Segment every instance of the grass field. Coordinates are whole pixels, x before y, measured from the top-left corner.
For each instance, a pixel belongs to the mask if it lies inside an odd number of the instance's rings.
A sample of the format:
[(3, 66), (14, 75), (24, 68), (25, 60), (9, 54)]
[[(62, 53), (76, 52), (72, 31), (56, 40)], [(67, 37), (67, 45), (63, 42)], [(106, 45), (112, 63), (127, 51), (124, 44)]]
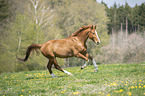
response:
[(94, 67), (92, 66), (87, 66), (84, 70), (80, 70), (80, 67), (64, 68), (75, 76), (68, 76), (65, 74), (54, 69), (53, 70), (54, 74), (58, 76), (58, 78), (51, 78), (48, 71), (47, 70), (35, 71), (22, 72), (12, 73), (4, 73), (0, 75), (0, 96), (74, 96), (72, 95), (81, 96), (145, 96), (145, 63), (141, 63), (143, 64), (117, 64), (103, 65), (99, 65), (99, 72), (94, 72)]

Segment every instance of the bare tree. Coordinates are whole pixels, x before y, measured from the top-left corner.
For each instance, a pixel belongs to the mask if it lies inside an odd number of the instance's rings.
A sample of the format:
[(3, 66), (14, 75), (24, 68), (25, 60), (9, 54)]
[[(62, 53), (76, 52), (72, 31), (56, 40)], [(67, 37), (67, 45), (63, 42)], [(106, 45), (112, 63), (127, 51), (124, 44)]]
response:
[(32, 16), (33, 17), (34, 17), (36, 25), (38, 26), (36, 26), (37, 34), (37, 44), (39, 41), (39, 29), (38, 31), (39, 28), (42, 29), (48, 25), (50, 21), (54, 16), (55, 15), (51, 12), (53, 12), (52, 8), (51, 10), (49, 6), (48, 8), (48, 4), (47, 6), (45, 0), (30, 0), (31, 2), (32, 3), (27, 6), (29, 6), (29, 10)]

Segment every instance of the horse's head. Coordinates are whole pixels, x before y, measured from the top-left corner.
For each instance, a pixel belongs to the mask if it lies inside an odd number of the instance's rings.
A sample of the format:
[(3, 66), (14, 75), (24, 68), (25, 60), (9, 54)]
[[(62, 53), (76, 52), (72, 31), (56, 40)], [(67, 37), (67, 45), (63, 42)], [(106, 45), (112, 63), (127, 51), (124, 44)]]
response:
[(89, 33), (89, 38), (93, 41), (98, 45), (100, 42), (100, 40), (97, 33), (96, 28), (96, 24), (94, 27), (92, 24), (91, 29)]
[(80, 30), (78, 30), (73, 34), (70, 36), (72, 37), (76, 36), (81, 33), (81, 34), (85, 34), (83, 33), (88, 34), (88, 37), (98, 45), (100, 42), (100, 40), (97, 33), (96, 28), (96, 24), (95, 26), (91, 25), (87, 25), (89, 26), (83, 26), (80, 28), (78, 29)]

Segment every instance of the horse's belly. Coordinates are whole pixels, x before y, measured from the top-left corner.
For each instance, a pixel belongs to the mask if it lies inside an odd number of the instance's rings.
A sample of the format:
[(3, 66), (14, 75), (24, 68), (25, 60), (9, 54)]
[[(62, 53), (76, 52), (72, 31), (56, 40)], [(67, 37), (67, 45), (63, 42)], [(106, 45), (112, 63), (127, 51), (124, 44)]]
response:
[(70, 51), (72, 50), (65, 50), (64, 49), (60, 50), (54, 51), (54, 54), (56, 57), (63, 58), (73, 57), (74, 56), (73, 52)]

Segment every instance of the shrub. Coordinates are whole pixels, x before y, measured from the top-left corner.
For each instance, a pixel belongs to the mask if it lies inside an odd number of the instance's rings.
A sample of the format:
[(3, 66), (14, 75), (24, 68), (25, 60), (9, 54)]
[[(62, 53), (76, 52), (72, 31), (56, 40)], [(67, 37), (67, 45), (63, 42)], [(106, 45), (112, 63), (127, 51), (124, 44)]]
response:
[(96, 56), (98, 62), (105, 63), (132, 63), (145, 62), (145, 37), (142, 35), (138, 33), (133, 33), (128, 35), (126, 39), (126, 34), (122, 32), (122, 34), (120, 31), (119, 33), (111, 35), (110, 38), (110, 44), (106, 46), (101, 48), (102, 53), (98, 55), (97, 54), (97, 58)]

